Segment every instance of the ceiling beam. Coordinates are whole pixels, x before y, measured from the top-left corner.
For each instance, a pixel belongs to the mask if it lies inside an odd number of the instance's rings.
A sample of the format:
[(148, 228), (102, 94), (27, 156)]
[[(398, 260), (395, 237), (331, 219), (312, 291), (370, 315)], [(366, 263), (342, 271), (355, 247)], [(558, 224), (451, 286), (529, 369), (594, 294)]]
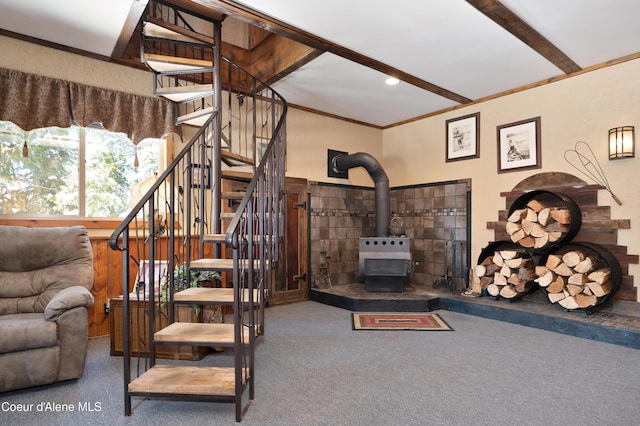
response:
[(560, 69), (566, 74), (580, 71), (581, 67), (574, 62), (566, 55), (537, 31), (497, 0), (465, 0), (481, 12), (534, 50)]
[(290, 39), (323, 52), (328, 52), (370, 68), (374, 69), (382, 73), (438, 95), (462, 104), (472, 102), (472, 100), (414, 76), (403, 71), (317, 36), (278, 20), (268, 15), (261, 13), (233, 0), (192, 0), (193, 2), (210, 7), (219, 12)]

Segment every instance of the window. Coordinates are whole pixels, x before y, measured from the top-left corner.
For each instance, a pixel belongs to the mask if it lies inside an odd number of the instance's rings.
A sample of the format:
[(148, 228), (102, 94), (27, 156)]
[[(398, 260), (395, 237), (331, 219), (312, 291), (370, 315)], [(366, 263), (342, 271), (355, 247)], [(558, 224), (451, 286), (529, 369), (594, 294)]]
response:
[(160, 139), (145, 139), (136, 146), (122, 133), (116, 133), (93, 127), (47, 128), (24, 131), (11, 122), (0, 121), (0, 214), (11, 215), (67, 215), (83, 217), (123, 217), (131, 210), (131, 189), (138, 183), (160, 171), (160, 153), (164, 141)]

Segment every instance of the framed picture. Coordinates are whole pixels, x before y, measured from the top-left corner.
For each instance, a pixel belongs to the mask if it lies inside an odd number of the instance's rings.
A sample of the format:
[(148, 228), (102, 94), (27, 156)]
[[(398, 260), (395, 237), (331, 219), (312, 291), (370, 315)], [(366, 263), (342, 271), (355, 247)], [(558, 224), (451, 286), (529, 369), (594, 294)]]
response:
[(211, 165), (205, 165), (203, 170), (203, 166), (199, 164), (191, 164), (192, 176), (192, 188), (200, 188), (203, 183), (204, 183), (206, 189), (211, 189)]
[(157, 260), (153, 262), (154, 267), (153, 278), (151, 275), (151, 263), (147, 260), (141, 260), (139, 266), (136, 281), (136, 293), (142, 294), (142, 292), (146, 293), (148, 296), (152, 283), (156, 294), (158, 295), (162, 284), (166, 283), (168, 280), (168, 262), (164, 260)]
[(507, 172), (541, 168), (541, 121), (540, 117), (537, 117), (503, 125), (497, 127), (498, 152), (498, 173), (503, 173)]
[(480, 112), (453, 119), (446, 120), (446, 162), (462, 160), (479, 157)]

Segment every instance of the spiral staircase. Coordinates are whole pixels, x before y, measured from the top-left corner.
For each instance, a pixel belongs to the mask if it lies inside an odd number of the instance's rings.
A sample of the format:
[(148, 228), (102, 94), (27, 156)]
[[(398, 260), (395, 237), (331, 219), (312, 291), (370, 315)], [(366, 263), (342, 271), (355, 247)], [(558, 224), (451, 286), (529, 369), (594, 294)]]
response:
[[(110, 247), (122, 254), (123, 347), (125, 414), (132, 415), (136, 405), (150, 399), (226, 402), (235, 404), (236, 421), (240, 421), (250, 401), (255, 397), (255, 342), (264, 332), (264, 307), (271, 293), (273, 276), (284, 227), (282, 205), (284, 187), (287, 103), (276, 92), (220, 54), (222, 21), (216, 21), (194, 11), (157, 1), (149, 3), (142, 27), (141, 59), (154, 74), (154, 93), (174, 102), (177, 122), (185, 134), (194, 133), (189, 141), (110, 237)], [(194, 361), (161, 360), (156, 353), (159, 345), (176, 345), (224, 349), (206, 359), (217, 365), (195, 366)], [(179, 322), (176, 313), (178, 306), (193, 306), (196, 313), (210, 307), (223, 312), (223, 320), (216, 322)], [(200, 271), (216, 271), (221, 277), (221, 284), (207, 287), (193, 286), (187, 277)], [(140, 277), (141, 264), (149, 269)]]

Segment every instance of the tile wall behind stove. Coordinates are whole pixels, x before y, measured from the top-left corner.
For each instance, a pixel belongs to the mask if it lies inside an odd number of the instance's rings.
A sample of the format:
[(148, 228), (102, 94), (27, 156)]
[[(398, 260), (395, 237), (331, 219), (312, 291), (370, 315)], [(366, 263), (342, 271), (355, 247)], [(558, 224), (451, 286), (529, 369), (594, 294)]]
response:
[[(465, 287), (468, 267), (467, 254), (467, 194), (471, 184), (466, 180), (392, 188), (390, 192), (391, 225), (401, 228), (410, 239), (413, 264), (412, 284), (430, 286), (445, 273), (445, 246), (447, 250), (447, 264), (451, 266), (454, 245), (456, 249), (456, 274), (458, 288)], [(310, 186), (311, 208), (310, 214), (312, 287), (334, 286), (358, 282), (358, 246), (360, 237), (375, 236), (375, 192), (373, 188), (311, 182)]]

